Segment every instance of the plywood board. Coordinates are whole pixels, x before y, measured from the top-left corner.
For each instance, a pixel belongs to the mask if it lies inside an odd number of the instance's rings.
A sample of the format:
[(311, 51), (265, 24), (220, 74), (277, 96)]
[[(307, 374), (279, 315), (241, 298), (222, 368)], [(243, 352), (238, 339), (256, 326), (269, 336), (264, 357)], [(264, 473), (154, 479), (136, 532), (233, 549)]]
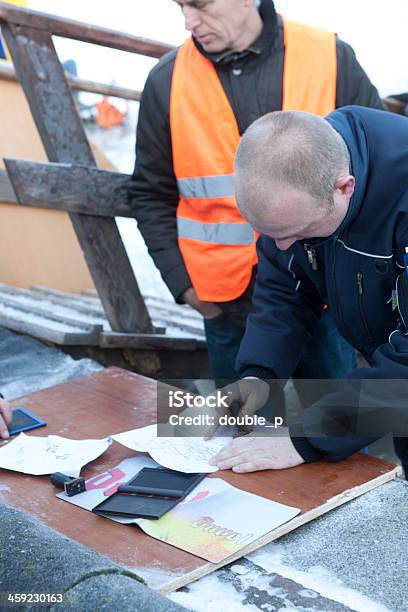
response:
[[(180, 587), (273, 540), (335, 507), (395, 477), (398, 471), (395, 465), (365, 454), (360, 454), (340, 463), (321, 462), (281, 471), (266, 471), (249, 474), (235, 474), (230, 471), (217, 472), (210, 477), (221, 477), (234, 486), (269, 499), (300, 508), (301, 514), (288, 523), (265, 536), (225, 562), (217, 565), (209, 563), (195, 556), (148, 537), (136, 527), (117, 524), (57, 499), (48, 477), (34, 477), (1, 470), (2, 495), (5, 502), (28, 513), (63, 534), (105, 555), (135, 572), (153, 588), (165, 593)], [(48, 422), (47, 430), (36, 430), (32, 435), (56, 434), (77, 439), (97, 438), (154, 423), (156, 419), (156, 384), (153, 380), (116, 368), (110, 368), (89, 377), (77, 379), (22, 398), (14, 404), (23, 405)], [(115, 442), (105, 454), (84, 469), (82, 474), (87, 478), (112, 468), (126, 458), (136, 454)]]
[[(0, 282), (20, 287), (27, 288), (37, 284), (67, 291), (80, 291), (94, 286), (74, 231), (68, 216), (65, 212), (25, 207), (0, 203)], [(4, 164), (1, 158), (6, 157), (33, 161), (46, 162), (47, 158), (22, 89), (19, 83), (0, 79), (0, 115), (2, 119), (0, 134), (0, 169), (4, 169)], [(99, 167), (106, 169), (115, 169), (112, 164), (100, 150), (92, 146)]]

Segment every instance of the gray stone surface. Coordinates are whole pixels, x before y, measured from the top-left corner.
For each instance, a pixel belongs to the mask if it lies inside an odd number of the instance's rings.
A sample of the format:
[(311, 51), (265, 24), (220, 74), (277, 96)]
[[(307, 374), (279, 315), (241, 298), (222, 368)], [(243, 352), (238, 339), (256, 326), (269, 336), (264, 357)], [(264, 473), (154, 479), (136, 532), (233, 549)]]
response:
[[(110, 612), (118, 610), (122, 612), (148, 611), (161, 612), (181, 611), (185, 609), (144, 587), (137, 586), (130, 578), (123, 575), (98, 575), (87, 579), (67, 591), (64, 598), (64, 609), (81, 612), (89, 610), (106, 611)], [(61, 610), (61, 606), (57, 605), (50, 610), (57, 612)]]
[(89, 359), (75, 360), (58, 349), (48, 346), (30, 337), (14, 333), (0, 326), (0, 391), (7, 399), (11, 399), (59, 384), (75, 377), (88, 375), (102, 369), (101, 365)]
[[(398, 612), (408, 611), (408, 575), (407, 571), (408, 513), (408, 485), (406, 481), (396, 480), (380, 487), (338, 508), (280, 539), (278, 543), (262, 548), (262, 554), (272, 553), (277, 546), (281, 547), (282, 563), (308, 572), (313, 567), (320, 566), (327, 569), (347, 586)], [(256, 564), (257, 552), (250, 557)]]
[[(144, 586), (135, 574), (112, 562), (107, 558), (68, 539), (39, 522), (16, 510), (0, 503), (0, 593), (64, 593), (64, 603), (54, 607), (59, 610), (69, 609), (85, 611), (92, 610), (138, 610), (160, 612), (166, 610), (182, 610), (181, 606), (167, 600)], [(31, 607), (26, 605), (23, 609), (27, 610)]]
[(291, 608), (301, 610), (336, 612), (350, 612), (350, 608), (340, 603), (321, 595), (315, 590), (307, 589), (301, 584), (293, 580), (284, 577), (276, 573), (269, 573), (254, 564), (248, 559), (239, 560), (240, 573), (236, 573), (236, 564), (217, 573), (220, 581), (232, 585), (238, 593), (243, 593), (242, 605), (251, 605), (261, 610), (279, 610)]

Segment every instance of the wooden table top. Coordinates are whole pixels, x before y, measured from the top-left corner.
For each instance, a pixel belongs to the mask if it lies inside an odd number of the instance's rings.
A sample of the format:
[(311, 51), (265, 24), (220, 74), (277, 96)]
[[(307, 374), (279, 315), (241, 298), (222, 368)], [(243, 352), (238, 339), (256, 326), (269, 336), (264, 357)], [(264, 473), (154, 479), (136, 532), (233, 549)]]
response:
[[(105, 519), (56, 498), (57, 491), (50, 481), (49, 476), (32, 476), (0, 469), (1, 495), (4, 502), (27, 513), (63, 534), (131, 569), (145, 580), (149, 585), (163, 592), (176, 588), (219, 567), (202, 559), (145, 535), (138, 527), (122, 525)], [(75, 439), (103, 438), (116, 433), (156, 423), (156, 381), (118, 368), (109, 368), (88, 377), (75, 379), (57, 386), (20, 398), (13, 404), (24, 406), (47, 422), (49, 426), (28, 433), (40, 436), (55, 434)], [(340, 463), (319, 462), (281, 471), (265, 471), (248, 474), (236, 474), (231, 471), (220, 471), (210, 477), (221, 477), (233, 486), (275, 501), (300, 508), (302, 513), (288, 524), (270, 534), (259, 546), (369, 489), (395, 477), (395, 465), (365, 454), (358, 454)], [(87, 478), (111, 468), (136, 453), (114, 442), (102, 456), (83, 468), (81, 475)]]

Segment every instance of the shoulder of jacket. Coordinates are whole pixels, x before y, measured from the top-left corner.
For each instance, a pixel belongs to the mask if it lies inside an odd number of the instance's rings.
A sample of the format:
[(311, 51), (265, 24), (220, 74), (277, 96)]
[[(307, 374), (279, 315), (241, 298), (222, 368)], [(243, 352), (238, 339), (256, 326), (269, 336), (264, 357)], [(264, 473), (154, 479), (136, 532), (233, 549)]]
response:
[(161, 57), (157, 64), (152, 68), (149, 74), (149, 80), (155, 79), (160, 76), (163, 72), (167, 70), (171, 73), (173, 69), (176, 56), (178, 52), (179, 48), (178, 47), (173, 49)]
[(339, 38), (339, 37), (336, 33), (336, 49), (338, 54), (342, 54), (344, 56), (350, 56), (355, 57), (355, 53), (353, 47), (348, 43)]

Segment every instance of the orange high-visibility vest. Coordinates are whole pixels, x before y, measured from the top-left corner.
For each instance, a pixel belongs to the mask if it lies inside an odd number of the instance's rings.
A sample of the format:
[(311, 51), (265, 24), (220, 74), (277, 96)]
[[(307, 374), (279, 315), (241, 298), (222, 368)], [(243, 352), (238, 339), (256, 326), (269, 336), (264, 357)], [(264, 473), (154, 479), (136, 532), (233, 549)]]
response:
[[(255, 245), (256, 235), (252, 227), (239, 212), (234, 195), (233, 161), (240, 138), (236, 119), (213, 64), (197, 50), (192, 39), (188, 39), (178, 51), (173, 74), (170, 105), (170, 120), (174, 171), (177, 179), (180, 197), (177, 212), (178, 242), (190, 277), (199, 299), (214, 302), (230, 301), (242, 295), (250, 282), (253, 267), (257, 261)], [(285, 53), (283, 83), (283, 110), (304, 110), (324, 116), (335, 109), (336, 87), (336, 41), (335, 34), (293, 22), (284, 22)]]

